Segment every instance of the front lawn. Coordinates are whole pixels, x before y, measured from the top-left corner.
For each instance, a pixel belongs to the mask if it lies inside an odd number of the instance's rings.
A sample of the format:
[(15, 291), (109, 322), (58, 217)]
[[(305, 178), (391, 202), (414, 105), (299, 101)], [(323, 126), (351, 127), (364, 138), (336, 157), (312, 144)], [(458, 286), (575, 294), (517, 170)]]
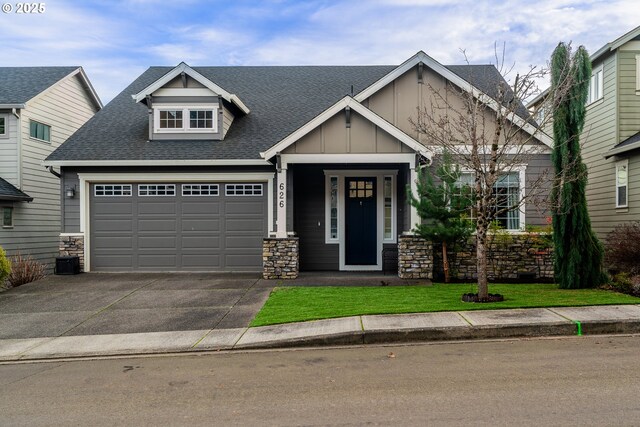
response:
[(503, 294), (506, 300), (496, 303), (466, 303), (461, 301), (462, 293), (476, 292), (475, 285), (465, 284), (435, 284), (431, 286), (357, 287), (286, 287), (276, 288), (251, 324), (255, 326), (371, 314), (390, 314), (493, 309), (574, 306), (622, 304), (640, 304), (640, 298), (604, 290), (596, 289), (563, 290), (552, 284), (490, 284), (489, 292)]

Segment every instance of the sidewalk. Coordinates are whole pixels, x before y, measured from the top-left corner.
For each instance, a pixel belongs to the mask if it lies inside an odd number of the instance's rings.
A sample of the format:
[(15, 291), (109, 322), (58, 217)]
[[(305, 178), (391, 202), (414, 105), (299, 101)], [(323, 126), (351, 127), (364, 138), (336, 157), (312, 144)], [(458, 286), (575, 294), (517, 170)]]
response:
[(274, 348), (333, 345), (352, 345), (378, 343), (392, 343), (549, 336), (565, 336), (587, 334), (623, 334), (640, 333), (640, 305), (617, 305), (534, 309), (486, 310), (396, 315), (370, 315), (250, 328), (222, 329), (120, 334), (66, 336), (46, 338), (14, 339), (0, 340), (0, 361), (32, 360), (77, 357), (152, 354), (220, 350)]

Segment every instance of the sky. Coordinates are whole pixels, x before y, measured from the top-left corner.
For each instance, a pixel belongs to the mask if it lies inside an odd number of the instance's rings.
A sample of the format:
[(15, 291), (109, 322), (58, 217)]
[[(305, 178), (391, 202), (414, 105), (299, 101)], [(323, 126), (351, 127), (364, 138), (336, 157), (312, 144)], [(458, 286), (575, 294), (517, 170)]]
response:
[(397, 65), (422, 50), (442, 64), (463, 64), (467, 60), (474, 64), (496, 64), (495, 46), (505, 47), (505, 63), (523, 71), (531, 65), (545, 66), (558, 41), (571, 42), (573, 46), (583, 45), (592, 53), (640, 24), (640, 8), (635, 0), (511, 0), (448, 0), (271, 0), (177, 1), (155, 0), (45, 1), (43, 13), (16, 14), (17, 1), (2, 0), (3, 7), (12, 6), (9, 13), (0, 13), (0, 38), (3, 42), (0, 66), (82, 65), (105, 105), (151, 65), (176, 65), (183, 60), (191, 66), (260, 65)]

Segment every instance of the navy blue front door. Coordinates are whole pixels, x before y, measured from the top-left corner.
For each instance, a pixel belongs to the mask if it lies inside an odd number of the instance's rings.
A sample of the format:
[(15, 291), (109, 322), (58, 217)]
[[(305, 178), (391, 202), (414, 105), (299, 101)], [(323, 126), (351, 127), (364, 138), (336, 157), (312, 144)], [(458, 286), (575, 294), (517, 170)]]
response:
[(345, 230), (345, 265), (377, 265), (377, 229), (376, 206), (376, 177), (348, 177), (345, 181), (346, 195), (345, 215), (346, 219)]

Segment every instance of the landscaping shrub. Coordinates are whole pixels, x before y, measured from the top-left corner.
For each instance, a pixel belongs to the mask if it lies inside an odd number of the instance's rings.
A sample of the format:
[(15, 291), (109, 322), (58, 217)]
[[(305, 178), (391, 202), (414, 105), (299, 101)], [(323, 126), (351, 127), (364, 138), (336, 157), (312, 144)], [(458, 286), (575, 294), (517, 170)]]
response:
[(4, 249), (0, 246), (0, 288), (4, 287), (5, 281), (9, 275), (11, 270), (11, 266), (6, 256)]
[(19, 252), (10, 259), (11, 271), (8, 277), (7, 281), (10, 287), (15, 287), (38, 280), (46, 276), (45, 266), (29, 256), (24, 257)]
[(640, 297), (640, 275), (636, 275), (632, 276), (626, 273), (618, 273), (613, 277), (611, 282), (603, 286), (604, 289), (612, 290), (613, 291), (631, 295), (633, 296)]
[(617, 226), (607, 237), (605, 248), (605, 258), (609, 268), (618, 272), (624, 272), (632, 276), (640, 274), (640, 238), (640, 221), (634, 221)]

